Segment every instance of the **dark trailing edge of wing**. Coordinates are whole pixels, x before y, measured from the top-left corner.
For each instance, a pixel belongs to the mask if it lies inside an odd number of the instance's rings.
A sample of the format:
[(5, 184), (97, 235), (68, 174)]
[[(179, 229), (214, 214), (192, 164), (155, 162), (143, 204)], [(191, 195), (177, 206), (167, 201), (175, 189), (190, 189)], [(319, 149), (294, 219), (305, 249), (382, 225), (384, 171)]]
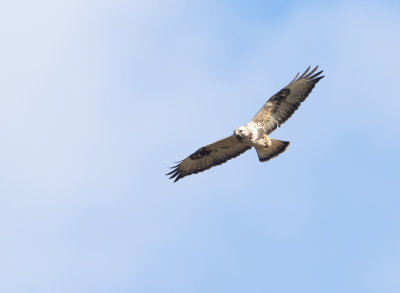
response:
[[(215, 166), (221, 165), (229, 160), (234, 158), (240, 155), (251, 148), (251, 146), (249, 146), (234, 154), (230, 157), (218, 160), (213, 161), (213, 164), (209, 166), (203, 167), (187, 172), (183, 172), (179, 169), (181, 165), (184, 160), (177, 162), (178, 164), (172, 167), (169, 168), (174, 170), (166, 174), (167, 175), (172, 175), (168, 178), (172, 180), (175, 176), (174, 183), (186, 176), (199, 173), (211, 168)], [(188, 159), (192, 160), (192, 158), (200, 159), (202, 155), (203, 156), (208, 156), (208, 155), (213, 152), (208, 152), (204, 155), (204, 147), (198, 150), (187, 158)]]

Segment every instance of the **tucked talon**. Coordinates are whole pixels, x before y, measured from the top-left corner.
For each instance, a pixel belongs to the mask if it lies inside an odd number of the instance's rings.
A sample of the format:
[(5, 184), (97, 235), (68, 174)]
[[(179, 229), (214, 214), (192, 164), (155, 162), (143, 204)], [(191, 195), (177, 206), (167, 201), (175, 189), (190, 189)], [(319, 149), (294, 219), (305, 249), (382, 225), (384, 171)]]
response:
[(266, 143), (266, 146), (269, 147), (273, 144), (272, 143), (269, 137), (268, 137), (264, 132), (263, 137)]

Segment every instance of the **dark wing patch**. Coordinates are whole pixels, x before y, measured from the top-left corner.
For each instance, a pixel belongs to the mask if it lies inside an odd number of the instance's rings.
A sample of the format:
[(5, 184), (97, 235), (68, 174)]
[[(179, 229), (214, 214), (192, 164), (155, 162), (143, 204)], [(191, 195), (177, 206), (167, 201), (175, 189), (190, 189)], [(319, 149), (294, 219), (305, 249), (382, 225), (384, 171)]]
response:
[(188, 157), (172, 168), (173, 170), (165, 175), (171, 175), (170, 179), (175, 178), (174, 182), (186, 176), (204, 171), (210, 168), (224, 163), (229, 160), (238, 156), (252, 147), (242, 143), (233, 135), (231, 136), (211, 144), (205, 146), (199, 149)]
[(281, 90), (273, 96), (271, 97), (269, 101), (271, 101), (282, 102), (290, 93), (291, 92), (290, 89), (286, 88), (285, 88)]
[[(207, 147), (203, 147), (201, 148), (191, 155), (188, 157), (193, 160), (197, 160), (209, 155), (213, 152), (212, 151), (210, 148), (208, 150)], [(216, 149), (215, 151), (217, 151)]]
[(309, 72), (310, 66), (300, 77), (298, 73), (292, 81), (284, 88), (270, 98), (251, 121), (262, 124), (268, 135), (279, 126), (289, 119), (311, 92), (317, 82), (324, 77), (319, 75), (324, 71), (314, 72), (318, 69), (318, 65), (314, 69)]

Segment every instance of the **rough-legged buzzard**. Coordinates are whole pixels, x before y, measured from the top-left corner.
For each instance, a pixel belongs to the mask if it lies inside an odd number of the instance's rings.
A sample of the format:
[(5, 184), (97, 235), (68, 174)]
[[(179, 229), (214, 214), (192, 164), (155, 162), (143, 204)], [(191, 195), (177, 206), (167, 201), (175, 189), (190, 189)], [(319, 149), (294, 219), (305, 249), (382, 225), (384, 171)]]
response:
[(184, 177), (189, 175), (198, 173), (223, 163), (238, 156), (253, 147), (254, 147), (261, 162), (267, 161), (285, 151), (290, 142), (272, 139), (267, 136), (275, 130), (275, 129), (288, 120), (310, 93), (318, 81), (325, 76), (320, 76), (323, 70), (316, 73), (318, 66), (309, 72), (310, 66), (300, 77), (298, 73), (288, 85), (270, 98), (250, 122), (235, 129), (233, 135), (202, 147), (172, 168), (173, 170), (166, 175), (171, 175), (170, 179), (175, 178), (175, 182)]

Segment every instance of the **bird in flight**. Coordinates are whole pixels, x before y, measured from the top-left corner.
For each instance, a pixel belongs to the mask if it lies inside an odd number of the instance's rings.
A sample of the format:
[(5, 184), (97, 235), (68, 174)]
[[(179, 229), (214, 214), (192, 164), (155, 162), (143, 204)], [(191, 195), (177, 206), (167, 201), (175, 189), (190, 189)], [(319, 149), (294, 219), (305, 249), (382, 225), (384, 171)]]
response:
[(261, 162), (265, 162), (285, 151), (290, 142), (272, 139), (268, 136), (278, 127), (288, 120), (310, 93), (318, 81), (324, 77), (320, 75), (323, 71), (316, 72), (319, 66), (314, 67), (311, 71), (309, 66), (302, 75), (297, 74), (290, 83), (270, 98), (259, 111), (250, 122), (235, 129), (233, 135), (202, 147), (173, 167), (171, 172), (167, 173), (175, 182), (186, 176), (204, 171), (214, 166), (220, 165), (254, 147)]

